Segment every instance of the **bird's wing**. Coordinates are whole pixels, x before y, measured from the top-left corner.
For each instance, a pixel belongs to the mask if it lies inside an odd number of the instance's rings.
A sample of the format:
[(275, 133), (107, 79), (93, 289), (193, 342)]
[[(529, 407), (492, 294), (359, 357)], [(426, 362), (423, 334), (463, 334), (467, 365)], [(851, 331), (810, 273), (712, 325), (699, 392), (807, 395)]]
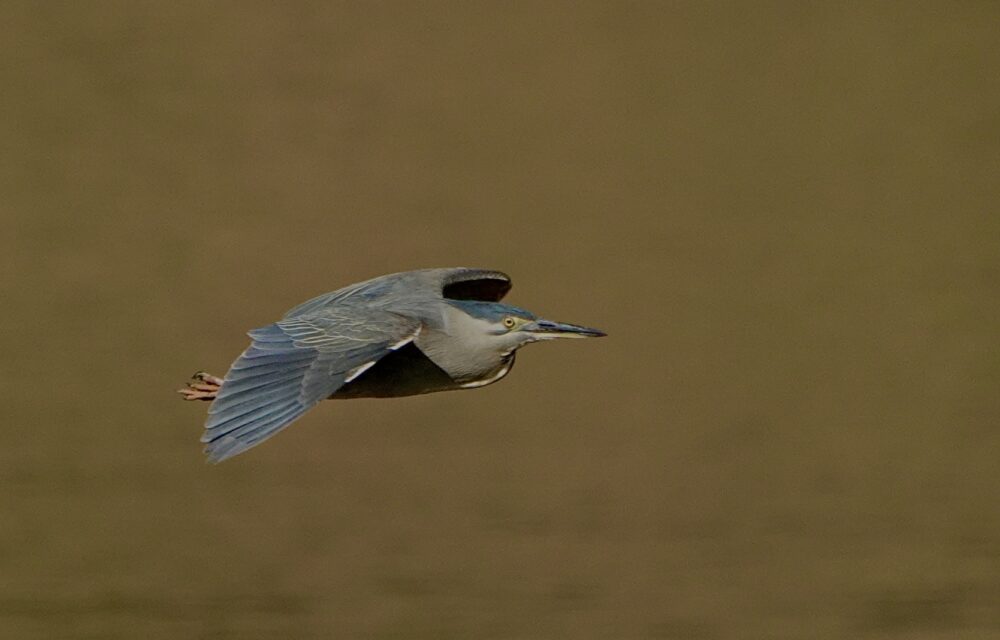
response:
[(512, 285), (510, 277), (501, 272), (492, 270), (464, 268), (442, 269), (442, 297), (452, 299), (498, 302), (508, 293)]
[(359, 298), (374, 300), (390, 297), (402, 298), (422, 295), (463, 300), (476, 300), (496, 302), (502, 299), (511, 288), (511, 279), (505, 274), (495, 270), (456, 267), (427, 269), (389, 274), (351, 285), (338, 290), (320, 295), (300, 304), (287, 312), (285, 318), (313, 315), (335, 307), (348, 300)]
[(248, 333), (254, 341), (232, 365), (216, 398), (211, 405), (202, 440), (210, 461), (218, 462), (238, 454), (266, 440), (298, 418), (306, 411), (375, 364), (382, 357), (412, 341), (420, 331), (420, 321), (385, 311), (359, 314), (348, 308), (340, 312), (327, 310), (322, 316), (288, 318)]

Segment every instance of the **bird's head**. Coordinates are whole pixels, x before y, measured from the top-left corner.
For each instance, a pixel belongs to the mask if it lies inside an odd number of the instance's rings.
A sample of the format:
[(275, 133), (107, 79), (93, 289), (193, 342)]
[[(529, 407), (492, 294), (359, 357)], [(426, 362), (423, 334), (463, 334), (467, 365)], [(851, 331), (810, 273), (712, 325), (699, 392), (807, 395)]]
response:
[(601, 330), (538, 318), (533, 313), (513, 306), (495, 302), (464, 300), (447, 300), (472, 320), (472, 331), (479, 336), (475, 338), (496, 346), (497, 350), (505, 355), (528, 343), (559, 338), (574, 338), (601, 337), (607, 335)]

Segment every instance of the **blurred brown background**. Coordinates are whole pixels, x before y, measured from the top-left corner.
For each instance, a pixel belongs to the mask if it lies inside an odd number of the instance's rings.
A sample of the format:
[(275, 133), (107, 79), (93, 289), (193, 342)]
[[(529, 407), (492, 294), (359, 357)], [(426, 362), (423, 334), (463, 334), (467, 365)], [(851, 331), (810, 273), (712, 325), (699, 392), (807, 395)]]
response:
[[(0, 22), (0, 174), (2, 341), (0, 364), (0, 638), (1000, 638), (1000, 216), (999, 6), (988, 2), (805, 6), (799, 3), (94, 3), (9, 3)], [(173, 391), (197, 368), (222, 373), (247, 342), (244, 333), (309, 297), (380, 273), (453, 264), (504, 269), (516, 280), (509, 301), (550, 317), (604, 328), (609, 339), (530, 347), (509, 379), (484, 390), (387, 401), (327, 402), (268, 444), (220, 466), (204, 465), (198, 440), (206, 406), (181, 402)]]

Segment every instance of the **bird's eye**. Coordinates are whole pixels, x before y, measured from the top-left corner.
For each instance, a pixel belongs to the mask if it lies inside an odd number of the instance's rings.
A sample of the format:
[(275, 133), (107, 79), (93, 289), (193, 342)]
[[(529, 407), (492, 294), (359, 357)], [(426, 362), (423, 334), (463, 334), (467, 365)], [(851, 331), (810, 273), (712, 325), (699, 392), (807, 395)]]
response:
[(510, 329), (514, 327), (516, 323), (515, 318), (508, 316), (503, 319), (503, 324), (506, 328)]

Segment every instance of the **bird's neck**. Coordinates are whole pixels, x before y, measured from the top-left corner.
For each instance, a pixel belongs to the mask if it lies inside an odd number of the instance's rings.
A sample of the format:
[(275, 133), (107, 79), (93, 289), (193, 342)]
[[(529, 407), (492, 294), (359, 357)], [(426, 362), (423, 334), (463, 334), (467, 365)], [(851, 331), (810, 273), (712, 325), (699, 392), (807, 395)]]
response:
[(426, 327), (417, 338), (416, 345), (431, 360), (462, 386), (489, 379), (498, 380), (508, 371), (513, 360), (513, 352), (504, 355), (486, 338), (490, 324), (446, 305), (440, 327)]

